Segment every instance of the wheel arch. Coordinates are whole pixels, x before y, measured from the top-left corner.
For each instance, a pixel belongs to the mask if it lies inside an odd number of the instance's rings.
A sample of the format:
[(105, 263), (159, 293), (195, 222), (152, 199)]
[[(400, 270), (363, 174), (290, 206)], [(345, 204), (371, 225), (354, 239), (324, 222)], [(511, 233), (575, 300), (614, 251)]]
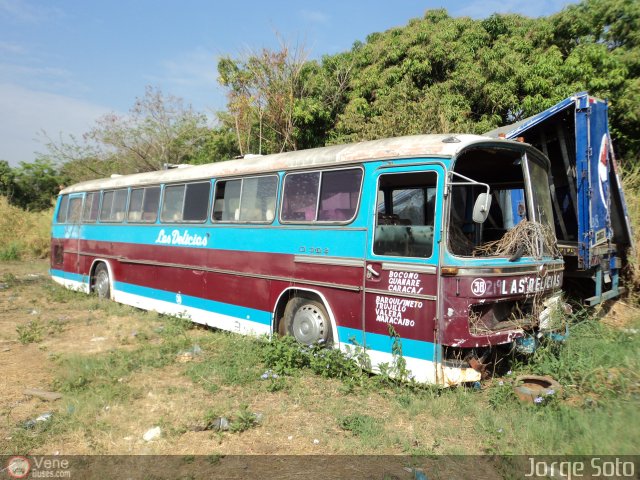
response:
[(322, 303), (327, 312), (331, 324), (332, 340), (334, 348), (339, 348), (340, 344), (335, 317), (330, 305), (324, 294), (317, 290), (303, 287), (290, 287), (283, 290), (275, 303), (272, 315), (272, 324), (271, 329), (273, 334), (278, 333), (279, 323), (282, 319), (289, 300), (297, 296), (311, 299)]
[(110, 262), (106, 259), (101, 258), (97, 258), (92, 261), (89, 273), (89, 292), (91, 292), (95, 283), (94, 279), (96, 270), (98, 265), (102, 263), (106, 266), (109, 276), (110, 295), (110, 299), (113, 299), (114, 291), (114, 276), (112, 266)]

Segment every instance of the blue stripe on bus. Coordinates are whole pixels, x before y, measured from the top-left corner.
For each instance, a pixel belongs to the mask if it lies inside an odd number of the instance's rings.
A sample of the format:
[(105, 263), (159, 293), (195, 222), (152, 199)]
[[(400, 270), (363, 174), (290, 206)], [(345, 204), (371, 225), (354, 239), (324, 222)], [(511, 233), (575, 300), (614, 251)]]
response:
[(271, 325), (271, 312), (263, 311), (231, 304), (224, 303), (183, 294), (180, 294), (181, 302), (177, 303), (177, 293), (137, 285), (123, 282), (114, 282), (114, 288), (118, 291), (145, 297), (187, 307), (197, 308), (203, 310), (230, 316), (240, 319), (266, 325)]
[[(174, 246), (180, 248), (210, 248), (241, 251), (286, 254), (306, 254), (310, 248), (319, 249), (323, 252), (328, 249), (327, 255), (362, 258), (367, 235), (364, 230), (348, 230), (337, 227), (318, 229), (303, 229), (283, 227), (271, 228), (257, 227), (229, 228), (202, 226), (157, 226), (149, 227), (129, 225), (114, 226), (102, 225), (84, 225), (77, 227), (66, 225), (54, 225), (52, 231), (53, 238), (80, 238), (84, 240), (110, 242), (121, 242), (144, 245)], [(188, 235), (196, 235), (207, 240), (207, 247), (182, 245), (169, 245), (157, 242), (162, 231), (170, 237), (175, 229), (182, 235), (188, 230)]]
[[(435, 345), (430, 342), (401, 338), (402, 352), (403, 356), (415, 358), (430, 361), (434, 360)], [(366, 335), (366, 349), (378, 351), (386, 353), (392, 353), (393, 338), (388, 335), (367, 332)], [(359, 346), (364, 346), (362, 330), (345, 327), (338, 327), (338, 331), (340, 342), (349, 343), (353, 343), (354, 340)]]
[(76, 273), (64, 271), (56, 269), (50, 269), (50, 275), (68, 280), (79, 282), (85, 282), (87, 277)]

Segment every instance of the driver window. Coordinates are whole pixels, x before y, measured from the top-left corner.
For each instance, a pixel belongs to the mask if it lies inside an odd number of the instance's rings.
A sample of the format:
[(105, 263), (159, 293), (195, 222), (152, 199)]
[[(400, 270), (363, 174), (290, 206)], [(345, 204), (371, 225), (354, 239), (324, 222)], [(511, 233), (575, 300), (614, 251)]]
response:
[(408, 257), (429, 258), (433, 251), (433, 246), (437, 174), (433, 172), (427, 172), (417, 173), (410, 173), (381, 175), (379, 183), (378, 193), (376, 229), (374, 235), (374, 254), (379, 255)]

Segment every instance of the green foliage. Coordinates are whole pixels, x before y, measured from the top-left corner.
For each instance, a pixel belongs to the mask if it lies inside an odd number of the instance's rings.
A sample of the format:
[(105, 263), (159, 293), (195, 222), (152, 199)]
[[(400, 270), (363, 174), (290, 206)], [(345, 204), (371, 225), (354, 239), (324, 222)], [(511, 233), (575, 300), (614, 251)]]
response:
[(22, 257), (21, 246), (18, 242), (12, 242), (0, 248), (0, 261), (13, 261), (18, 260)]
[(36, 343), (41, 342), (46, 335), (52, 335), (62, 332), (65, 328), (65, 322), (57, 319), (52, 319), (44, 322), (39, 319), (34, 319), (25, 324), (21, 324), (16, 327), (16, 331), (18, 335), (18, 340), (23, 344)]
[(229, 430), (234, 433), (238, 433), (243, 432), (252, 428), (259, 426), (258, 418), (256, 414), (250, 411), (247, 404), (242, 404), (236, 416), (231, 423)]
[[(240, 154), (233, 131), (223, 126), (211, 129), (205, 129), (202, 136), (198, 139), (198, 147), (190, 157), (187, 163), (196, 164), (205, 164), (232, 159)], [(220, 118), (226, 118), (222, 114)]]
[(10, 204), (14, 205), (26, 210), (39, 211), (49, 209), (52, 205), (52, 199), (58, 192), (63, 181), (63, 177), (57, 167), (47, 158), (39, 158), (31, 163), (21, 162), (17, 168), (11, 168), (6, 161), (0, 161), (0, 195), (6, 196)]
[(318, 375), (329, 378), (354, 379), (363, 376), (362, 369), (351, 356), (346, 355), (339, 350), (325, 347), (321, 345), (304, 346), (300, 344), (291, 336), (273, 338), (271, 342), (265, 343), (263, 351), (263, 358), (265, 365), (278, 375), (292, 375), (305, 368), (309, 369)]
[(16, 326), (16, 331), (18, 335), (18, 339), (22, 344), (37, 343), (42, 341), (45, 331), (45, 327), (41, 321), (37, 320), (32, 320), (27, 323)]
[(583, 396), (604, 398), (609, 397), (627, 398), (638, 393), (640, 360), (637, 354), (640, 350), (640, 339), (638, 335), (628, 333), (623, 330), (612, 329), (583, 313), (581, 321), (571, 327), (569, 337), (565, 343), (560, 345), (550, 342), (537, 349), (530, 366), (535, 374), (550, 375), (564, 385), (571, 385), (574, 392)]
[(263, 370), (260, 364), (261, 356), (261, 344), (255, 339), (221, 331), (214, 344), (208, 345), (202, 345), (203, 353), (200, 360), (189, 363), (185, 374), (195, 382), (200, 384), (210, 392), (217, 392), (221, 386), (246, 386), (259, 379)]
[(38, 212), (26, 211), (19, 207), (12, 205), (6, 197), (0, 196), (0, 260), (15, 260), (23, 258), (43, 258), (49, 256), (50, 243), (51, 209)]
[[(321, 61), (296, 63), (296, 78), (289, 76), (289, 103), (280, 101), (285, 92), (283, 80), (290, 52), (286, 47), (278, 51), (261, 50), (242, 60), (224, 58), (219, 63), (220, 82), (229, 89), (227, 127), (237, 129), (240, 150), (254, 149), (259, 145), (267, 152), (409, 134), (460, 132), (481, 133), (536, 113), (577, 91), (588, 90), (593, 94), (612, 100), (611, 117), (613, 131), (623, 155), (628, 157), (639, 151), (640, 108), (635, 100), (640, 93), (639, 4), (630, 0), (586, 0), (551, 17), (534, 19), (515, 15), (493, 15), (483, 20), (450, 17), (444, 9), (427, 11), (423, 19), (413, 19), (404, 27), (368, 35), (366, 42), (356, 42), (350, 51), (323, 57)], [(285, 129), (276, 120), (289, 119), (290, 136), (279, 137)]]
[(385, 431), (381, 420), (366, 414), (355, 413), (344, 416), (338, 418), (338, 425), (344, 430), (350, 432), (353, 436), (358, 438), (364, 445), (379, 445), (381, 439), (384, 435)]
[(15, 187), (15, 175), (14, 171), (11, 167), (8, 162), (4, 160), (0, 160), (0, 195), (4, 196), (8, 198), (12, 198)]
[(309, 91), (308, 86), (317, 87), (317, 82), (312, 81), (317, 70), (314, 64), (306, 62), (306, 53), (301, 46), (292, 47), (282, 44), (279, 50), (262, 49), (250, 52), (239, 59), (224, 57), (218, 62), (219, 82), (228, 89), (227, 115), (222, 117), (227, 128), (235, 130), (237, 147), (241, 154), (253, 153), (266, 154), (314, 146), (315, 139), (310, 134), (322, 121), (324, 106), (321, 96), (315, 96)]
[(291, 375), (300, 369), (307, 367), (309, 363), (307, 352), (292, 336), (284, 336), (282, 337), (275, 337), (269, 342), (265, 344), (264, 349), (263, 358), (265, 365), (276, 373), (282, 375)]

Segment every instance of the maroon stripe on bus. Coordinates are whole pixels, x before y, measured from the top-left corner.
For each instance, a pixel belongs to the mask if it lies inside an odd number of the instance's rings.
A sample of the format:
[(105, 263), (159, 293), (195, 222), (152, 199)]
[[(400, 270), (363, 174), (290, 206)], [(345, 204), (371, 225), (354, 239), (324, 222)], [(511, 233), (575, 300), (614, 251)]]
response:
[[(355, 267), (295, 262), (295, 255), (144, 245), (125, 243), (117, 243), (118, 258), (108, 258), (114, 252), (112, 242), (81, 241), (65, 240), (65, 266), (53, 266), (63, 270), (88, 275), (93, 261), (98, 258), (104, 258), (110, 263), (115, 281), (124, 282), (147, 287), (265, 311), (273, 311), (282, 292), (289, 288), (317, 291), (323, 295), (339, 326), (362, 330), (363, 293), (361, 289), (365, 267)], [(411, 328), (397, 325), (395, 329), (400, 337), (433, 342), (433, 321), (435, 317), (435, 301), (424, 300), (424, 310), (414, 315), (415, 325)], [(388, 335), (388, 324), (376, 321), (375, 294), (368, 294), (367, 307), (367, 330)], [(436, 275), (425, 275), (425, 294), (436, 294)], [(68, 251), (76, 249), (83, 253), (78, 256)], [(225, 272), (208, 271), (203, 269), (225, 270)], [(387, 292), (386, 296), (393, 296), (394, 292)], [(241, 275), (229, 273), (238, 271)]]

